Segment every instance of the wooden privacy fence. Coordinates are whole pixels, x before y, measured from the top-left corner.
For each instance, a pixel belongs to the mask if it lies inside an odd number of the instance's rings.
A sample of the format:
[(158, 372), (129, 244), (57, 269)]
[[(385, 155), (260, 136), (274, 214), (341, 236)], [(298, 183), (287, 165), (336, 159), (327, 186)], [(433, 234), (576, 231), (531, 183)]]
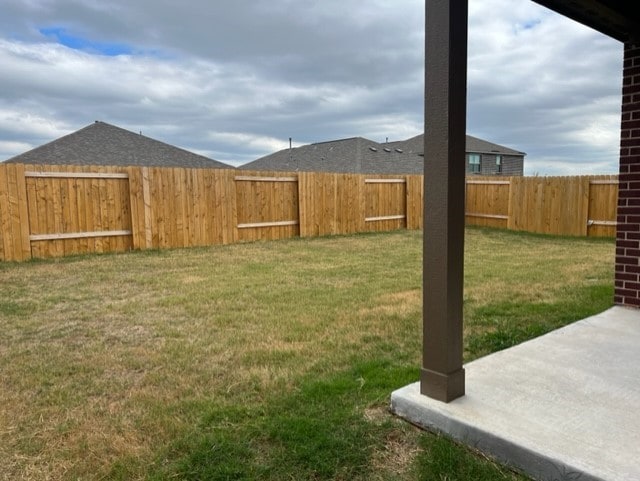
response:
[(471, 178), (467, 179), (466, 198), (466, 224), (499, 227), (514, 230), (557, 235), (615, 237), (618, 180), (616, 175), (596, 176), (552, 177), (512, 177), (503, 179), (487, 178)]
[[(107, 252), (140, 249), (199, 246), (300, 236), (305, 237), (400, 229), (421, 229), (423, 224), (423, 177), (415, 175), (368, 175), (298, 172), (294, 173), (199, 169), (134, 167), (127, 168), (51, 166), (0, 163), (0, 260), (21, 260), (93, 252)], [(471, 177), (467, 179), (466, 203), (467, 223), (552, 234), (591, 236), (614, 236), (617, 199), (617, 176), (591, 176), (587, 177), (521, 177), (503, 178)]]

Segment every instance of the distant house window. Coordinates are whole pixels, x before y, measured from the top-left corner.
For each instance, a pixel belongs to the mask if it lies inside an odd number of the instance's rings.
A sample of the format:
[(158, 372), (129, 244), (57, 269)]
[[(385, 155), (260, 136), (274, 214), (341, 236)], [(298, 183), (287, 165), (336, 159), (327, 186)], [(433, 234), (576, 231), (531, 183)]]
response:
[(481, 169), (480, 159), (480, 155), (478, 154), (468, 154), (468, 158), (469, 170), (472, 173), (480, 173)]
[(502, 173), (502, 160), (501, 155), (496, 155), (496, 172), (498, 173)]

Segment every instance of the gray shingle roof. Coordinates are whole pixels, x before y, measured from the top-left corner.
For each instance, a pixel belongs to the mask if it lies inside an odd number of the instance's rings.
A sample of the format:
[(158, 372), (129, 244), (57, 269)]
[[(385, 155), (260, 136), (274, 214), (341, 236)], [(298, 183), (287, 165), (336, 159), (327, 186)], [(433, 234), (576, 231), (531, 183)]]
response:
[(6, 162), (32, 164), (124, 166), (173, 167), (196, 168), (209, 168), (230, 169), (234, 167), (223, 163), (112, 125), (100, 121), (96, 122), (70, 134), (7, 160)]
[[(237, 168), (246, 170), (287, 171), (314, 171), (344, 173), (390, 174), (422, 174), (424, 169), (423, 145), (424, 133), (403, 141), (387, 142), (383, 144), (360, 137), (351, 138), (311, 144), (291, 149), (285, 149), (263, 157)], [(526, 155), (521, 152), (467, 135), (466, 140), (466, 152), (511, 155)]]
[[(525, 153), (497, 144), (470, 135), (466, 135), (466, 139), (465, 152), (470, 153), (481, 153), (522, 156), (526, 155)], [(424, 134), (420, 134), (404, 141), (389, 142), (389, 144), (402, 149), (406, 152), (424, 154)]]
[(411, 173), (420, 174), (423, 170), (423, 158), (418, 155), (397, 151), (388, 144), (382, 144), (360, 137), (311, 144), (291, 149), (285, 149), (240, 166), (239, 169), (251, 170), (300, 171), (316, 171), (344, 173), (401, 174)]

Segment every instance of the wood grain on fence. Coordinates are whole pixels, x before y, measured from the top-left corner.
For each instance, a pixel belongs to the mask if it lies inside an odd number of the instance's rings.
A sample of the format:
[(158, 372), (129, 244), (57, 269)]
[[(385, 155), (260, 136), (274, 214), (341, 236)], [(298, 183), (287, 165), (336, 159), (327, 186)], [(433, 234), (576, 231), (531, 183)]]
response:
[(144, 197), (136, 200), (136, 211), (139, 218), (135, 224), (142, 240), (142, 225), (145, 232), (145, 246), (156, 248), (202, 246), (208, 245), (233, 243), (238, 240), (236, 233), (236, 198), (234, 184), (234, 171), (229, 170), (163, 168), (151, 168), (141, 177), (142, 188), (136, 187), (138, 193)]
[[(136, 249), (200, 246), (300, 236), (306, 237), (408, 228), (421, 230), (423, 223), (424, 181), (421, 175), (402, 176), (296, 172), (258, 172), (227, 170), (136, 167), (125, 168), (0, 164), (0, 260), (24, 260), (33, 257), (50, 257), (81, 253), (122, 251)], [(615, 236), (617, 193), (617, 175), (574, 177), (468, 177), (466, 192), (466, 223), (548, 234), (603, 236)]]
[(42, 166), (29, 166), (24, 172), (24, 183), (26, 192), (28, 211), (28, 227), (31, 253), (33, 257), (53, 257), (91, 252), (105, 252), (124, 251), (132, 248), (131, 235), (131, 220), (128, 175), (113, 168), (60, 167)]
[(406, 188), (406, 210), (407, 214), (406, 225), (407, 229), (414, 230), (422, 229), (423, 225), (424, 185), (424, 179), (422, 175), (409, 175), (405, 177), (407, 181)]
[(587, 235), (587, 221), (589, 202), (589, 177), (512, 177), (511, 182), (511, 197), (510, 202), (508, 228), (515, 230), (558, 235), (583, 236)]
[(0, 164), (0, 232), (0, 260), (10, 260), (19, 261), (31, 258), (28, 226), (28, 215), (26, 194), (24, 182), (24, 166), (17, 164)]
[(302, 172), (298, 174), (300, 195), (300, 235), (304, 237), (356, 233), (365, 231), (365, 217), (364, 176), (355, 174), (316, 173)]
[(364, 206), (365, 228), (369, 232), (394, 230), (406, 228), (407, 223), (407, 182), (405, 176), (377, 175), (375, 176), (363, 176), (364, 188)]
[(591, 177), (589, 181), (589, 195), (588, 218), (587, 223), (588, 229), (587, 233), (589, 236), (604, 237), (614, 237), (616, 232), (616, 212), (618, 192), (618, 180), (617, 176), (609, 175), (611, 176), (601, 176)]
[(466, 185), (466, 225), (473, 225), (503, 228), (507, 227), (509, 216), (510, 192), (510, 180), (508, 179), (482, 177), (474, 177), (467, 180)]
[(246, 175), (235, 175), (234, 179), (236, 195), (238, 240), (244, 241), (267, 240), (295, 237), (300, 235), (299, 217), (298, 180), (297, 176), (289, 174), (262, 172), (253, 172)]

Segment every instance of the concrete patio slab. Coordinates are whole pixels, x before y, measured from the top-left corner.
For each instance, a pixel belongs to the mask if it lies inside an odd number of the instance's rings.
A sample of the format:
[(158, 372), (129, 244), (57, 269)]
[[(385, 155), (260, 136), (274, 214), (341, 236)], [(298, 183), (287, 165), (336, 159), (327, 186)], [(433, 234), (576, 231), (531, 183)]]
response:
[(443, 433), (539, 480), (583, 480), (640, 481), (640, 310), (616, 306), (598, 315), (588, 318), (524, 343), (466, 364), (466, 395), (448, 404), (430, 399), (419, 394), (419, 383), (412, 384), (391, 393), (391, 411), (422, 428)]

